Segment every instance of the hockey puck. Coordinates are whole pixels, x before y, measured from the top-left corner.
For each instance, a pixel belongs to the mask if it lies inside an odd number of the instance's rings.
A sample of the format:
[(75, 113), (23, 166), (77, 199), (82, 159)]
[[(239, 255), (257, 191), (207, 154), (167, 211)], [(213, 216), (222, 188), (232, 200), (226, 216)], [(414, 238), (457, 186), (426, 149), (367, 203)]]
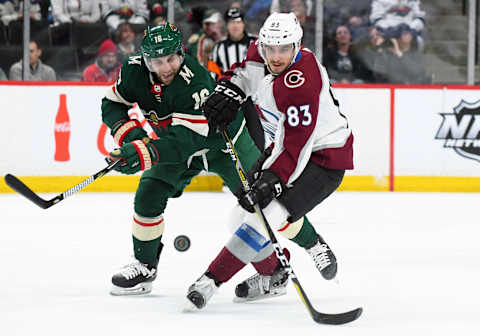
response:
[(187, 236), (183, 235), (180, 235), (176, 237), (174, 241), (174, 245), (175, 249), (181, 252), (184, 252), (188, 250), (190, 246), (191, 245), (190, 240)]

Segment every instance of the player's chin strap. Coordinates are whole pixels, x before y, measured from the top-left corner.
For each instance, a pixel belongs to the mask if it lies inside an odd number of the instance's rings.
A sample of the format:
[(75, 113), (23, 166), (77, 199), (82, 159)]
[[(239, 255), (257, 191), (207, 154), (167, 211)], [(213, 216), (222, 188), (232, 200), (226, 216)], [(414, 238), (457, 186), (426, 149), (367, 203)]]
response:
[[(323, 324), (344, 324), (355, 320), (362, 314), (362, 308), (358, 308), (347, 312), (335, 314), (326, 314), (315, 310), (302, 287), (281, 247), (278, 242), (261, 208), (257, 204), (253, 207), (270, 239), (275, 251), (276, 255), (279, 260), (281, 265), (285, 270), (291, 279), (302, 301), (315, 322)], [(225, 141), (227, 150), (230, 155), (243, 186), (245, 192), (251, 191), (251, 189), (237, 152), (226, 130), (223, 130), (222, 134)]]

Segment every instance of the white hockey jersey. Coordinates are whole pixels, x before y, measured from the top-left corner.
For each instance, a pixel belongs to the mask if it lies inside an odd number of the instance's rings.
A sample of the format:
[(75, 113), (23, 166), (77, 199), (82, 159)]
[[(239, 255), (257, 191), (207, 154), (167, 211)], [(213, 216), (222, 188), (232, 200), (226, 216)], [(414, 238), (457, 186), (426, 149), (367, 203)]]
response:
[(412, 29), (418, 32), (422, 31), (424, 27), (424, 22), (425, 12), (420, 9), (420, 0), (372, 0), (372, 9), (370, 19), (372, 24), (381, 28), (386, 29), (397, 26), (401, 24), (406, 24)]
[(293, 183), (301, 174), (309, 161), (329, 169), (353, 169), (353, 135), (347, 121), (346, 117), (340, 113), (339, 105), (330, 86), (326, 70), (317, 60), (312, 52), (304, 48), (299, 52), (293, 64), (280, 75), (275, 76), (267, 72), (263, 60), (258, 51), (258, 42), (250, 44), (246, 59), (240, 64), (235, 65), (224, 75), (243, 90), (247, 96), (251, 96), (258, 113), (267, 138), (272, 148), (272, 154), (264, 163), (263, 169), (271, 169), (287, 184)]

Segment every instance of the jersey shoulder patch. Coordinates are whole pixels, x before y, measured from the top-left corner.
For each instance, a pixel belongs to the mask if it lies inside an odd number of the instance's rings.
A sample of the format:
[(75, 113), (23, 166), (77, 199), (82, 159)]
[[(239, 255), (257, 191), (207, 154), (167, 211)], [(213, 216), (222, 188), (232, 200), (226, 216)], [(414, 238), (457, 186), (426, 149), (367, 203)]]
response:
[(185, 60), (179, 71), (177, 76), (178, 76), (180, 80), (188, 85), (206, 85), (210, 87), (215, 85), (215, 81), (211, 76), (207, 69), (206, 69), (193, 57), (189, 55), (185, 55)]
[(301, 57), (294, 64), (275, 80), (273, 87), (274, 96), (279, 110), (284, 110), (289, 105), (299, 105), (308, 104), (319, 98), (323, 83), (320, 68), (313, 54), (309, 52), (303, 52), (302, 50)]
[(137, 54), (135, 55), (129, 56), (127, 61), (129, 65), (136, 65), (141, 66), (142, 56)]
[(122, 65), (122, 74), (129, 77), (138, 73), (144, 72), (146, 70), (145, 69), (142, 65), (142, 55), (140, 54), (134, 54), (125, 59)]

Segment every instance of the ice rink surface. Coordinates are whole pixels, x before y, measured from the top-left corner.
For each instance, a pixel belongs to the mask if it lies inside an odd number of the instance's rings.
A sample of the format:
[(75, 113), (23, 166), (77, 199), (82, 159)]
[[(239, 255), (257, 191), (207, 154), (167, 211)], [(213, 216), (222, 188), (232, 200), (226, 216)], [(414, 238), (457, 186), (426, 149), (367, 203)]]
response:
[[(312, 321), (293, 286), (289, 284), (287, 296), (246, 304), (232, 303), (235, 284), (253, 273), (253, 268), (248, 266), (227, 283), (222, 286), (203, 311), (192, 313), (182, 313), (187, 289), (203, 272), (230, 236), (224, 220), (235, 201), (228, 193), (188, 193), (169, 202), (165, 216), (164, 251), (160, 260), (158, 276), (152, 294), (142, 297), (114, 297), (109, 295), (111, 274), (128, 261), (132, 251), (130, 226), (132, 212), (133, 194), (77, 194), (47, 210), (42, 210), (17, 194), (0, 195), (0, 220), (2, 227), (0, 238), (0, 335), (8, 336), (19, 335), (209, 335), (235, 336), (258, 335), (329, 335), (407, 336), (412, 335), (480, 335), (480, 243), (479, 194), (431, 193), (354, 193), (340, 192), (333, 195), (311, 213), (310, 220), (330, 245), (339, 259), (339, 285), (323, 280), (305, 251), (278, 235), (280, 243), (291, 250), (293, 268), (312, 303), (321, 312), (338, 312), (362, 306), (365, 314), (355, 322), (341, 326), (318, 325)], [(173, 240), (177, 234), (187, 234), (193, 244), (187, 252), (179, 253), (173, 247)]]

